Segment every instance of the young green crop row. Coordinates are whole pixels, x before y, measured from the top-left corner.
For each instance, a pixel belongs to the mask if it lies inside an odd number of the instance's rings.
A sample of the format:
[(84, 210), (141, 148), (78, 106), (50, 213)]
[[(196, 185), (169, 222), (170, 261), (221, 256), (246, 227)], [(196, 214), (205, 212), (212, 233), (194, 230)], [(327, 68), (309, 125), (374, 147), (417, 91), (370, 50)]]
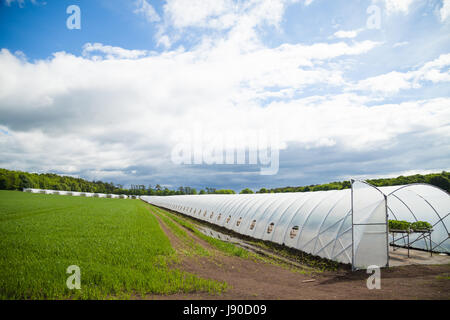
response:
[[(136, 295), (167, 294), (194, 292), (204, 292), (219, 293), (226, 289), (226, 283), (200, 278), (172, 267), (177, 257), (168, 239), (160, 227), (156, 218), (148, 212), (148, 206), (140, 201), (121, 200), (111, 201), (107, 199), (67, 197), (33, 194), (11, 191), (0, 191), (0, 273), (0, 299), (81, 299), (130, 298)], [(66, 273), (67, 268), (72, 265), (79, 266), (81, 273), (81, 290), (69, 289), (66, 285), (66, 280), (71, 275)]]

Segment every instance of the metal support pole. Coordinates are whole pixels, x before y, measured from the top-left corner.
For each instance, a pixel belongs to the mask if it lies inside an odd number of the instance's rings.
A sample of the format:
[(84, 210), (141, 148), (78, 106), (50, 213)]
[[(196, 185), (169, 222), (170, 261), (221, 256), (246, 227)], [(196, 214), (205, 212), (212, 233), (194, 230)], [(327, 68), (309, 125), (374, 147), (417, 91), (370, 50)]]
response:
[(387, 197), (388, 196), (384, 195), (385, 207), (385, 214), (386, 232), (386, 250), (387, 256), (386, 267), (389, 267), (390, 254), (389, 249), (389, 232), (388, 213), (388, 208)]
[(431, 232), (428, 233), (430, 240), (430, 250), (431, 258), (433, 256), (432, 245), (432, 243)]
[(354, 243), (354, 219), (353, 200), (353, 186), (354, 180), (352, 179), (350, 180), (351, 184), (351, 207), (352, 225), (352, 271), (355, 271), (356, 269), (355, 264), (355, 260)]
[(396, 251), (395, 244), (395, 232), (392, 232), (393, 240), (392, 245), (393, 243), (393, 251)]
[(408, 251), (408, 258), (410, 258), (410, 244), (409, 231), (407, 234)]

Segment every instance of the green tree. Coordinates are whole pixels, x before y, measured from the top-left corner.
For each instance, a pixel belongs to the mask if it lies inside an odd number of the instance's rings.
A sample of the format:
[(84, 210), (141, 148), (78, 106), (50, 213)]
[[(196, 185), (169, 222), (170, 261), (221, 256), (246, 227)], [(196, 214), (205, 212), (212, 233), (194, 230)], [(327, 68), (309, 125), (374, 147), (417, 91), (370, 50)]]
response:
[(438, 187), (444, 190), (449, 190), (450, 188), (450, 180), (444, 176), (440, 175), (431, 176), (428, 182), (433, 185)]

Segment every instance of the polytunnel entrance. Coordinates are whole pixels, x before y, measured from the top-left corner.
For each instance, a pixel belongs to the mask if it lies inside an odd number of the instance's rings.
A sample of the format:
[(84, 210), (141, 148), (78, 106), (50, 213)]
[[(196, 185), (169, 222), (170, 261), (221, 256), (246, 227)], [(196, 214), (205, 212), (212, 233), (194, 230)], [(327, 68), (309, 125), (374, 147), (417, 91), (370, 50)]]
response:
[(377, 188), (365, 182), (352, 180), (352, 192), (351, 196), (352, 208), (352, 269), (365, 269), (370, 266), (387, 267), (389, 263), (389, 249), (388, 224), (387, 197)]

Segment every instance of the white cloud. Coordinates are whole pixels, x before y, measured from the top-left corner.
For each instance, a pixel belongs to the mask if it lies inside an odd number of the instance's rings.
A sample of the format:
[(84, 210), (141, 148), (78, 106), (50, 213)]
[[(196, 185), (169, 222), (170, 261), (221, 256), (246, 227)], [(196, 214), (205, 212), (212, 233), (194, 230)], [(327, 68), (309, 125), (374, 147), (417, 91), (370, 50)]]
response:
[(212, 27), (214, 26), (218, 28), (225, 27), (229, 27), (230, 25), (224, 17), (230, 17), (230, 22), (235, 22), (233, 17), (235, 9), (235, 3), (231, 0), (168, 0), (164, 7), (165, 14), (175, 28), (194, 27), (204, 27), (208, 26)]
[[(443, 127), (450, 119), (448, 106), (450, 99), (435, 99), (390, 105), (366, 106), (370, 99), (350, 93), (302, 98), (295, 97), (297, 92), (313, 85), (346, 86), (341, 71), (329, 63), (335, 59), (349, 55), (359, 55), (372, 49), (376, 44), (370, 42), (303, 45), (283, 45), (274, 49), (259, 48), (249, 52), (230, 51), (229, 43), (220, 42), (208, 48), (201, 46), (192, 51), (172, 51), (141, 57), (129, 51), (97, 44), (84, 46), (90, 52), (96, 50), (111, 55), (110, 60), (98, 60), (58, 52), (52, 59), (33, 62), (23, 61), (4, 49), (0, 55), (0, 109), (6, 134), (0, 135), (0, 150), (9, 150), (0, 163), (23, 168), (31, 163), (39, 165), (41, 170), (57, 170), (64, 173), (88, 172), (90, 176), (103, 177), (110, 175), (120, 178), (126, 174), (118, 169), (147, 166), (160, 170), (169, 170), (171, 149), (177, 142), (172, 134), (176, 129), (183, 128), (189, 131), (201, 127), (208, 133), (219, 132), (238, 132), (244, 128), (251, 130), (264, 130), (269, 125), (280, 128), (280, 137), (285, 145), (295, 144), (303, 148), (323, 148), (338, 147), (342, 150), (373, 150), (389, 144), (399, 136), (420, 130), (425, 132)], [(433, 70), (447, 63), (447, 56), (425, 65), (421, 70)], [(279, 102), (271, 101), (263, 109), (260, 101), (267, 98), (282, 98)], [(439, 137), (449, 136), (449, 132), (440, 132)], [(129, 56), (136, 59), (122, 59)]]
[[(302, 0), (254, 0), (248, 1), (226, 0), (166, 0), (163, 6), (164, 14), (158, 26), (158, 30), (155, 35), (157, 45), (168, 49), (178, 41), (187, 38), (192, 41), (194, 39), (200, 42), (211, 41), (213, 37), (220, 33), (225, 33), (228, 37), (229, 42), (238, 42), (245, 47), (252, 48), (257, 45), (260, 40), (257, 34), (258, 28), (265, 25), (279, 28), (280, 23), (287, 7)], [(204, 29), (216, 32), (212, 35), (208, 36), (197, 31), (192, 32), (189, 28)], [(309, 5), (312, 1), (305, 1), (305, 5)]]
[(147, 0), (137, 0), (135, 4), (137, 8), (134, 11), (134, 13), (139, 14), (143, 14), (147, 20), (147, 21), (152, 22), (159, 22), (161, 19), (151, 4), (148, 3)]
[[(234, 44), (220, 41), (211, 47), (201, 46), (192, 51), (177, 50), (158, 54), (147, 55), (143, 52), (96, 44), (85, 44), (83, 58), (62, 52), (55, 54), (52, 59), (29, 62), (3, 49), (0, 55), (0, 111), (7, 130), (11, 135), (3, 135), (0, 144), (0, 150), (10, 150), (27, 155), (24, 159), (42, 159), (42, 167), (63, 170), (69, 166), (71, 173), (94, 168), (98, 171), (125, 168), (134, 164), (157, 166), (167, 161), (174, 143), (170, 134), (177, 128), (194, 128), (196, 123), (215, 130), (239, 130), (243, 127), (259, 129), (275, 119), (283, 122), (288, 121), (294, 126), (292, 107), (282, 107), (281, 117), (272, 115), (274, 108), (261, 109), (261, 100), (274, 97), (291, 98), (297, 90), (316, 84), (336, 86), (343, 83), (341, 73), (326, 66), (333, 59), (348, 55), (357, 55), (368, 51), (377, 44), (369, 42), (363, 42), (350, 45), (344, 43), (305, 45), (284, 45), (274, 49), (258, 48), (248, 52), (235, 51)], [(321, 145), (327, 140), (322, 136), (316, 141), (313, 134), (306, 131), (311, 143)], [(106, 56), (108, 60), (96, 59), (96, 52)], [(299, 108), (294, 115), (305, 118)], [(21, 161), (4, 158), (4, 161)]]
[(376, 3), (380, 3), (380, 2), (384, 3), (386, 10), (387, 15), (398, 13), (408, 14), (409, 13), (409, 9), (412, 4), (415, 0), (375, 0), (372, 2)]
[(340, 30), (334, 33), (334, 36), (337, 38), (353, 38), (357, 37), (357, 35), (364, 29), (357, 29), (355, 30), (347, 30), (349, 31)]
[(157, 44), (158, 46), (162, 46), (166, 48), (170, 48), (172, 44), (170, 37), (167, 35), (162, 35), (158, 37), (157, 38)]
[(383, 93), (383, 94), (390, 95), (398, 93), (401, 90), (410, 89), (413, 85), (410, 80), (411, 80), (413, 75), (394, 71), (389, 73), (366, 79), (360, 81), (354, 89), (361, 90)]
[(420, 88), (426, 81), (430, 81), (434, 83), (450, 81), (450, 71), (448, 68), (450, 65), (450, 54), (444, 54), (432, 61), (426, 63), (421, 67), (419, 69), (406, 72), (400, 72), (394, 71), (359, 81), (355, 86), (347, 88), (347, 90), (361, 90), (374, 92), (389, 96), (397, 93), (401, 90), (405, 90), (415, 88)]
[(83, 47), (83, 56), (90, 56), (96, 52), (105, 55), (107, 59), (112, 59), (116, 58), (121, 59), (136, 59), (144, 56), (149, 53), (145, 50), (130, 50), (124, 49), (120, 47), (116, 47), (105, 45), (98, 43), (90, 44), (92, 43), (86, 43)]
[(402, 42), (398, 42), (393, 45), (393, 49), (394, 48), (405, 46), (409, 44), (409, 43), (408, 41), (404, 41)]
[[(5, 4), (8, 6), (9, 6), (14, 3), (17, 3), (20, 8), (24, 7), (24, 5), (26, 1), (27, 0), (5, 0)], [(35, 0), (30, 0), (31, 3), (36, 4), (37, 4), (37, 1)]]
[(450, 18), (450, 0), (443, 0), (443, 4), (442, 7), (439, 12), (440, 14), (440, 18), (442, 22), (448, 21), (446, 20)]
[(425, 64), (418, 71), (414, 73), (416, 81), (432, 81), (433, 83), (442, 82), (446, 82), (450, 81), (450, 54), (443, 54), (438, 58)]
[(165, 20), (165, 28), (171, 27), (178, 30), (190, 27), (207, 28), (217, 30), (233, 29), (238, 32), (248, 32), (248, 30), (263, 24), (278, 26), (288, 5), (298, 2), (300, 0), (257, 0), (245, 1), (223, 0), (167, 0), (164, 6)]
[[(346, 162), (364, 152), (373, 155), (390, 148), (403, 139), (410, 140), (412, 150), (421, 149), (424, 140), (447, 141), (450, 136), (448, 125), (450, 119), (449, 98), (439, 97), (386, 105), (380, 95), (393, 95), (401, 90), (418, 88), (426, 82), (438, 83), (449, 80), (450, 55), (442, 55), (416, 69), (405, 72), (392, 71), (354, 83), (347, 78), (346, 71), (353, 66), (352, 62), (381, 44), (373, 41), (335, 41), (331, 43), (288, 43), (267, 47), (262, 41), (259, 27), (265, 25), (279, 28), (287, 6), (295, 1), (254, 0), (234, 2), (226, 0), (210, 1), (169, 0), (165, 6), (156, 37), (166, 51), (157, 53), (144, 50), (132, 50), (96, 43), (86, 43), (81, 57), (61, 51), (44, 60), (29, 61), (21, 54), (16, 55), (5, 49), (0, 51), (0, 151), (0, 167), (61, 172), (99, 179), (124, 179), (132, 175), (166, 182), (167, 176), (181, 173), (170, 162), (171, 150), (177, 142), (173, 133), (178, 129), (193, 131), (200, 127), (208, 135), (217, 132), (239, 132), (243, 130), (266, 130), (269, 126), (279, 128), (281, 141), (287, 150), (332, 150), (333, 156), (342, 156)], [(206, 33), (198, 32), (199, 41), (189, 48), (169, 49), (189, 27), (213, 29)], [(335, 37), (355, 38), (360, 30), (338, 32)], [(423, 136), (407, 139), (419, 131)], [(327, 157), (318, 156), (313, 163)], [(396, 151), (404, 158), (403, 150)], [(191, 169), (182, 168), (184, 174)], [(144, 176), (139, 168), (145, 168)], [(211, 175), (218, 172), (211, 169)]]

